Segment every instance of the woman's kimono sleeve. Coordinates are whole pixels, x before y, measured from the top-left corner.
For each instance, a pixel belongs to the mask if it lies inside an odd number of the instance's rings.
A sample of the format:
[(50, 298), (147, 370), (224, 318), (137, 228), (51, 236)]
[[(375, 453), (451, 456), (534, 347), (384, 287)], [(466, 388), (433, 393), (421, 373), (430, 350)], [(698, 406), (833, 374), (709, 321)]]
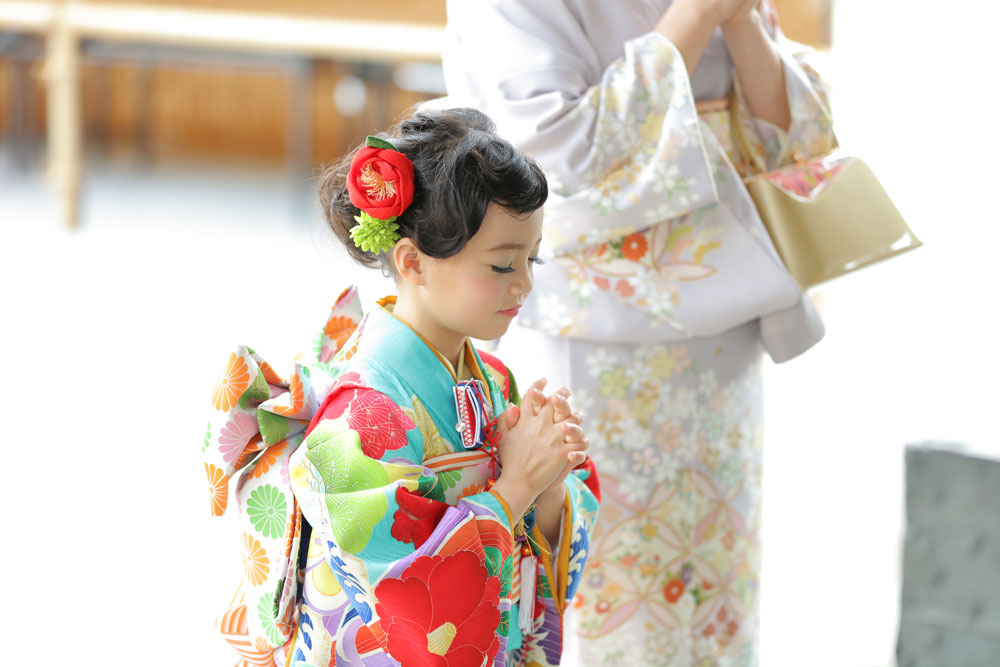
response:
[(459, 0), (448, 4), (452, 48), (445, 52), (445, 71), (450, 90), (462, 91), (461, 75), (496, 84), (484, 87), (494, 92), (472, 101), (494, 118), (501, 133), (539, 161), (549, 178), (552, 197), (546, 211), (546, 242), (555, 253), (569, 252), (589, 244), (619, 239), (642, 228), (709, 206), (719, 200), (688, 76), (678, 49), (664, 36), (653, 32), (625, 42), (624, 55), (601, 72), (594, 71), (589, 35), (584, 33), (566, 4), (473, 0)]
[[(710, 127), (699, 118), (686, 65), (674, 44), (660, 33), (648, 32), (623, 42), (621, 56), (599, 70), (598, 35), (585, 32), (568, 2), (532, 3), (515, 0), (458, 0), (449, 3), (449, 46), (445, 53), (445, 73), (452, 104), (476, 105), (494, 118), (500, 132), (538, 160), (550, 178), (550, 197), (546, 207), (544, 252), (555, 260), (536, 272), (537, 291), (545, 295), (526, 304), (521, 323), (555, 335), (621, 342), (668, 341), (715, 335), (760, 317), (765, 345), (777, 361), (804, 351), (822, 336), (822, 325), (780, 259), (748, 195)], [(821, 99), (806, 71), (790, 57), (785, 60), (794, 122), (786, 136), (768, 135), (775, 162), (787, 154), (821, 148), (830, 123), (813, 122)], [(752, 138), (763, 145), (755, 126)]]
[(449, 506), (436, 476), (421, 464), (425, 453), (421, 433), (404, 408), (383, 393), (365, 385), (356, 373), (349, 373), (334, 385), (303, 444), (292, 457), (289, 470), (292, 487), (305, 517), (324, 542), (330, 567), (350, 601), (351, 609), (335, 633), (338, 653), (359, 640), (357, 631), (345, 638), (345, 624), (359, 617), (367, 637), (376, 637), (381, 649), (406, 664), (431, 664), (431, 654), (446, 655), (457, 664), (492, 664), (495, 656), (504, 654), (510, 629), (510, 593), (512, 585), (512, 517), (502, 498), (491, 492), (474, 493)]
[[(832, 119), (826, 85), (808, 62), (809, 48), (786, 38), (781, 31), (772, 2), (765, 0), (760, 7), (765, 27), (782, 61), (786, 93), (791, 120), (787, 131), (754, 116), (743, 95), (739, 94), (740, 113), (753, 149), (763, 158), (768, 170), (792, 163), (797, 160), (825, 155), (838, 146), (832, 127)], [(739, 77), (735, 77), (735, 84), (740, 91)]]

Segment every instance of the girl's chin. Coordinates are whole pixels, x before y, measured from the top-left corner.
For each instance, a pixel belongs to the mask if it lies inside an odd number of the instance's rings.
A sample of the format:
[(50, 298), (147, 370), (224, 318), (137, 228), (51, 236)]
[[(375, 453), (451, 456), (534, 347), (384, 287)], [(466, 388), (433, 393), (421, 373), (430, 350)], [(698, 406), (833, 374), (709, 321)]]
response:
[(506, 333), (510, 326), (510, 321), (508, 318), (508, 321), (502, 324), (498, 324), (488, 328), (484, 327), (482, 331), (478, 331), (469, 335), (469, 337), (485, 341), (495, 340), (501, 337)]

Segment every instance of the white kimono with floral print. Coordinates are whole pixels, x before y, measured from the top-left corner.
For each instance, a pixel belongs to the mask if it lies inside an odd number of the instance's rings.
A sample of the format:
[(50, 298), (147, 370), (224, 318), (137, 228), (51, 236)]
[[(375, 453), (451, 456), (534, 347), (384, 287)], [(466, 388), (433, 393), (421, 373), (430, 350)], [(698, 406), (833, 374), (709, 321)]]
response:
[[(609, 3), (583, 0), (533, 2), (469, 0), (449, 3), (449, 41), (444, 52), (449, 105), (471, 105), (489, 113), (502, 133), (536, 158), (547, 172), (552, 194), (546, 207), (545, 248), (557, 265), (536, 273), (538, 297), (523, 310), (523, 323), (555, 334), (593, 340), (665, 341), (717, 334), (762, 316), (762, 339), (774, 359), (781, 362), (804, 351), (822, 337), (822, 325), (782, 265), (727, 154), (730, 138), (718, 136), (696, 111), (695, 100), (726, 97), (733, 82), (732, 67), (721, 33), (717, 32), (691, 81), (676, 49), (664, 36), (649, 31), (670, 2), (638, 1)], [(807, 156), (828, 152), (834, 144), (829, 113), (818, 77), (795, 56), (791, 44), (775, 31), (775, 39), (782, 45), (792, 124), (786, 133), (744, 111), (748, 131), (773, 165), (789, 162), (795, 153)]]
[[(762, 347), (779, 363), (802, 353), (823, 337), (823, 324), (781, 263), (740, 179), (746, 162), (733, 147), (727, 110), (699, 114), (695, 101), (724, 98), (738, 82), (721, 31), (716, 31), (692, 78), (673, 43), (652, 30), (671, 0), (449, 0), (444, 64), (449, 96), (433, 106), (474, 106), (491, 115), (502, 134), (538, 160), (551, 182), (544, 226), (546, 263), (535, 270), (535, 290), (503, 344), (505, 357), (522, 377), (540, 374), (573, 388), (575, 405), (584, 410), (605, 497), (587, 571), (574, 603), (578, 650), (596, 664), (753, 664), (756, 658), (761, 422), (760, 360)], [(836, 144), (822, 81), (803, 61), (803, 49), (781, 36), (773, 11), (766, 2), (761, 10), (782, 59), (792, 123), (786, 132), (754, 117), (740, 95), (745, 131), (770, 167), (830, 151)]]

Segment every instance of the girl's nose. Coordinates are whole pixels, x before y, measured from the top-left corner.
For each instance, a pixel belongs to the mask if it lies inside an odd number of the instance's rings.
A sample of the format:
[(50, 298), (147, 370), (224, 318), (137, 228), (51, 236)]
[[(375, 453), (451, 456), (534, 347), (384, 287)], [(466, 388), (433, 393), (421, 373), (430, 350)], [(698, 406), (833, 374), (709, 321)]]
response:
[(515, 281), (512, 286), (512, 290), (517, 297), (519, 303), (523, 303), (533, 286), (533, 278), (529, 272), (523, 272), (518, 276), (518, 280)]

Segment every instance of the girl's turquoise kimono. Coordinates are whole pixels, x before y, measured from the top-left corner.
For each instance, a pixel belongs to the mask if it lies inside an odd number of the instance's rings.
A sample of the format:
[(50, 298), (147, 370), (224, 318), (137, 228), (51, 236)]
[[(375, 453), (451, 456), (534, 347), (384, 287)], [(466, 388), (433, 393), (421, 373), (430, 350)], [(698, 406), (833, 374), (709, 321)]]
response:
[[(307, 665), (558, 665), (561, 657), (563, 613), (580, 581), (598, 508), (596, 471), (589, 463), (568, 476), (559, 544), (549, 545), (538, 529), (518, 523), (501, 497), (486, 487), (500, 465), (486, 450), (462, 438), (518, 400), (516, 384), (503, 363), (467, 344), (457, 371), (392, 311), (393, 298), (385, 299), (362, 320), (355, 291), (347, 290), (338, 301), (317, 346), (317, 362), (297, 364), (292, 378), (286, 383), (252, 350), (241, 348), (214, 396), (217, 412), (231, 392), (230, 424), (252, 412), (259, 428), (236, 453), (232, 434), (215, 436), (210, 423), (206, 440), (206, 470), (213, 492), (213, 511), (220, 515), (220, 488), (239, 467), (245, 467), (235, 493), (245, 519), (242, 538), (245, 600), (220, 616), (220, 627), (248, 664)], [(485, 415), (459, 408), (470, 381), (478, 381)], [(256, 399), (244, 397), (257, 386)]]

